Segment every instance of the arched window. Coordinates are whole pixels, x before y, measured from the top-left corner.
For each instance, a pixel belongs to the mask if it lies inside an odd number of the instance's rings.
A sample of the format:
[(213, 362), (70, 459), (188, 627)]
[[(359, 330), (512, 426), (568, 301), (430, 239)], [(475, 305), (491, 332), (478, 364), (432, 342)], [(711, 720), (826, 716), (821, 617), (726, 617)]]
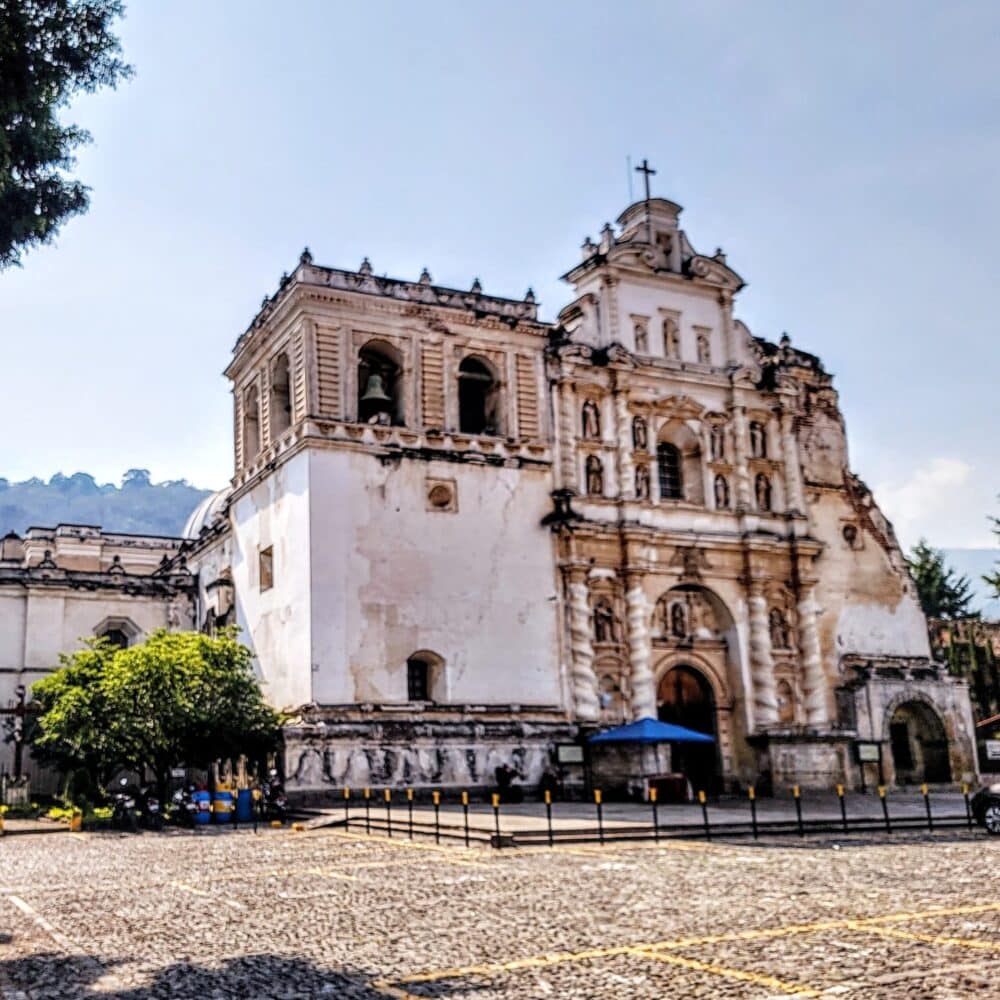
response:
[(766, 475), (762, 473), (758, 473), (755, 479), (755, 491), (757, 502), (757, 507), (759, 511), (771, 511), (772, 507), (772, 503), (771, 486), (770, 481)]
[(287, 354), (282, 353), (277, 356), (271, 367), (269, 411), (271, 438), (272, 443), (291, 426), (291, 405), (289, 360)]
[(668, 442), (661, 442), (657, 448), (657, 458), (660, 499), (683, 499), (684, 495), (681, 456), (678, 447)]
[(444, 662), (442, 658), (436, 654), (428, 651), (420, 651), (412, 654), (407, 660), (407, 699), (411, 702), (422, 702), (435, 701), (435, 691), (440, 685)]
[(756, 421), (752, 421), (749, 426), (749, 430), (751, 450), (751, 456), (755, 458), (767, 458), (767, 446), (766, 431), (764, 425)]
[(243, 455), (245, 463), (250, 463), (260, 451), (261, 444), (260, 431), (260, 404), (258, 391), (256, 385), (252, 385), (246, 389), (243, 399)]
[(680, 342), (678, 325), (674, 319), (670, 317), (666, 317), (663, 321), (662, 325), (663, 347), (665, 357), (675, 359), (680, 359)]
[(728, 482), (724, 475), (718, 474), (714, 480), (714, 491), (715, 505), (717, 509), (728, 509), (730, 505), (730, 492)]
[(401, 425), (405, 423), (403, 401), (403, 382), (401, 365), (392, 355), (391, 348), (369, 344), (359, 352), (357, 385), (358, 393), (358, 421), (364, 423), (387, 425)]
[(113, 646), (120, 649), (126, 649), (129, 645), (129, 637), (122, 629), (112, 628), (104, 632), (102, 636), (107, 641)]
[(459, 406), (459, 426), (461, 433), (495, 435), (500, 432), (498, 411), (499, 391), (497, 380), (488, 366), (479, 359), (468, 357), (463, 360), (459, 366), (458, 384)]
[(121, 649), (128, 648), (141, 634), (137, 626), (128, 618), (114, 616), (104, 619), (94, 630), (94, 634), (99, 637), (105, 639), (115, 647)]
[(587, 457), (585, 465), (587, 494), (591, 496), (603, 496), (604, 492), (603, 467), (601, 460), (596, 456), (592, 455)]

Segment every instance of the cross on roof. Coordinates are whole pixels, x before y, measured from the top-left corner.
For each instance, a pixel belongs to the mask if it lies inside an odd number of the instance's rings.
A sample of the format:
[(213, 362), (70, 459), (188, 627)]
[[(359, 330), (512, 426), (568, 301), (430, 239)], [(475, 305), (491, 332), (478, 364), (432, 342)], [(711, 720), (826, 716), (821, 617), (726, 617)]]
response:
[(644, 175), (645, 195), (645, 200), (648, 202), (650, 198), (650, 176), (655, 175), (657, 171), (649, 166), (647, 159), (645, 157), (642, 163), (634, 169)]

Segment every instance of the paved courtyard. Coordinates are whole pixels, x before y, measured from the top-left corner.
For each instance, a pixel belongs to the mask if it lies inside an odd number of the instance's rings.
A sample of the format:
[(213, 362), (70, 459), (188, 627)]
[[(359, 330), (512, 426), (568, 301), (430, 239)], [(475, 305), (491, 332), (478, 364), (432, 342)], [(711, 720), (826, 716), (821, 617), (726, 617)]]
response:
[(865, 841), (796, 839), (745, 844), (687, 842), (532, 849), (502, 853), (324, 830), (267, 832), (25, 835), (0, 839), (0, 996), (4, 998), (113, 998), (427, 998), (488, 1000), (777, 997), (932, 998), (1000, 997), (1000, 846), (977, 831), (871, 838)]

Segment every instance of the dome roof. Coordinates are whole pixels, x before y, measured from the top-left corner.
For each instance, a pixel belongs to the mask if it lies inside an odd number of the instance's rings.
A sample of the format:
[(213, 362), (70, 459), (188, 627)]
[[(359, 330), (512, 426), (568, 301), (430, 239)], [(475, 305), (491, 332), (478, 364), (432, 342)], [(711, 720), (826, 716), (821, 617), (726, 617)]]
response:
[(230, 490), (226, 488), (209, 495), (200, 502), (191, 514), (185, 524), (182, 535), (186, 539), (197, 539), (205, 529), (212, 527), (214, 523), (223, 516), (227, 507)]

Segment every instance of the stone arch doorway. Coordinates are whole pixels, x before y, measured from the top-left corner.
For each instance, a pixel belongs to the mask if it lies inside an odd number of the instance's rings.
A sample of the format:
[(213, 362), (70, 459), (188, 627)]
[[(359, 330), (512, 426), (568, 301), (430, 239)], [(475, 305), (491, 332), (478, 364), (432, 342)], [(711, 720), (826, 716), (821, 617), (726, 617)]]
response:
[(889, 743), (897, 784), (917, 784), (925, 782), (950, 782), (951, 776), (947, 735), (942, 721), (934, 709), (923, 701), (911, 700), (898, 705), (891, 713), (888, 720)]
[(676, 743), (671, 745), (673, 771), (685, 773), (695, 793), (701, 790), (712, 793), (718, 790), (720, 777), (715, 697), (710, 682), (702, 672), (695, 667), (682, 663), (671, 667), (660, 680), (657, 695), (658, 719), (713, 736), (714, 744), (688, 743)]

